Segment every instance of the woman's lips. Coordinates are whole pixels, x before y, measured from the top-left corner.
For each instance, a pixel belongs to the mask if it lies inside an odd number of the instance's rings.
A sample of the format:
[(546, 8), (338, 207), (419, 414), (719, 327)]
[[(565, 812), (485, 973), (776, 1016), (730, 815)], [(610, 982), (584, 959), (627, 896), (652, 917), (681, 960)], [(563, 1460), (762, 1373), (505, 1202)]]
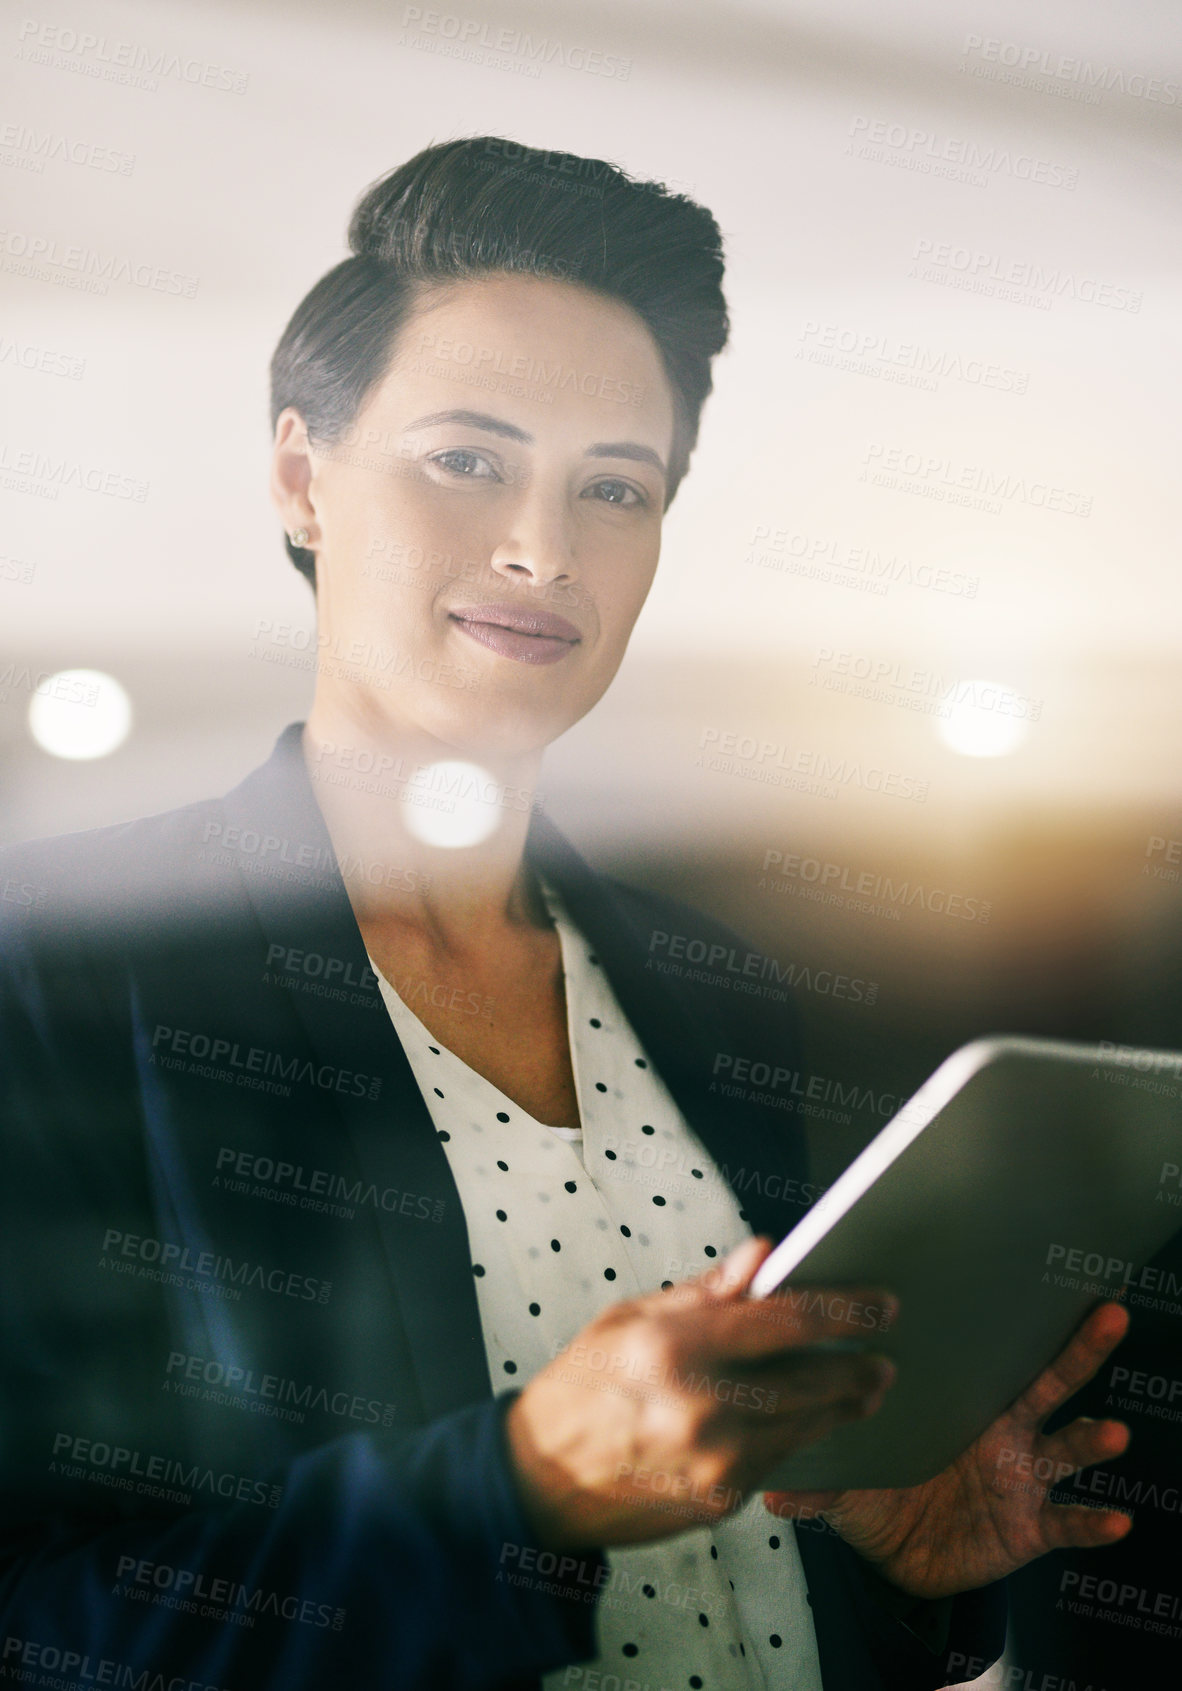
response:
[(450, 612), (451, 618), (472, 638), (501, 655), (524, 663), (546, 664), (558, 661), (572, 651), (582, 638), (572, 623), (554, 614), (515, 605), (493, 605), (468, 607)]

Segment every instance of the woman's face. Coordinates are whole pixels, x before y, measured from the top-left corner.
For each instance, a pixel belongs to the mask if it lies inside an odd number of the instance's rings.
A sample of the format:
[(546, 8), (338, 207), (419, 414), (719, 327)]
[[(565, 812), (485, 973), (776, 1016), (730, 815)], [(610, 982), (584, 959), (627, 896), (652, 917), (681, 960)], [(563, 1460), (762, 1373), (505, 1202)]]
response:
[(288, 502), (281, 507), (289, 529), (307, 521), (317, 562), (320, 667), (317, 692), (369, 736), (415, 729), (459, 751), (518, 754), (542, 747), (580, 719), (603, 694), (619, 665), (656, 570), (674, 422), (672, 397), (655, 342), (640, 318), (625, 306), (563, 281), (500, 274), (444, 286), (424, 296), (399, 333), (390, 366), (340, 446), (309, 449), (302, 471), (297, 461), (306, 438), (296, 412), (283, 413), (277, 436), (277, 485), (289, 491), (302, 475), (310, 522)]

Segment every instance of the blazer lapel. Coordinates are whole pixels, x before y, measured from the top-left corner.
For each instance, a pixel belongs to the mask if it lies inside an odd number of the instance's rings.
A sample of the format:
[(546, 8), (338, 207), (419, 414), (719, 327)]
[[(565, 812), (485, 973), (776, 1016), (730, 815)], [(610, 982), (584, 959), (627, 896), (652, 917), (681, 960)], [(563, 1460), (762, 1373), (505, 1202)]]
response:
[[(714, 1061), (720, 1048), (752, 1050), (794, 1069), (798, 1066), (793, 1024), (783, 1015), (752, 1014), (750, 999), (704, 1004), (704, 991), (650, 969), (652, 938), (661, 920), (653, 903), (593, 871), (546, 816), (534, 814), (525, 855), (559, 887), (573, 920), (593, 945), (622, 1009), (686, 1120), (724, 1174), (754, 1231), (779, 1239), (799, 1219), (804, 1200), (785, 1200), (807, 1173), (806, 1138), (796, 1121), (771, 1107), (724, 1098), (714, 1079)], [(724, 935), (719, 925), (681, 908), (677, 919), (698, 921), (709, 941)]]
[(271, 957), (293, 948), (334, 961), (333, 976), (350, 981), (349, 1001), (295, 992), (289, 995), (317, 1060), (380, 1082), (377, 1098), (339, 1094), (337, 1105), (361, 1166), (379, 1188), (394, 1187), (443, 1204), (438, 1227), (382, 1210), (377, 1226), (413, 1358), (424, 1416), (428, 1421), (491, 1395), (463, 1210), (448, 1161), (369, 967), (367, 955), (301, 755), (302, 723), (285, 729), (270, 760), (224, 798), (230, 849), (242, 851), (245, 884)]

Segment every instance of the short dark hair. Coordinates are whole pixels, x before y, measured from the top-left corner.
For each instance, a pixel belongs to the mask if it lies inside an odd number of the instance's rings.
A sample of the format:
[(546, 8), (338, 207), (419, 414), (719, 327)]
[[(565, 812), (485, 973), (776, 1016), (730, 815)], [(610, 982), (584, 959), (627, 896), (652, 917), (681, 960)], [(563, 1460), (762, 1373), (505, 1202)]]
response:
[[(426, 286), (498, 272), (539, 275), (577, 283), (630, 306), (647, 326), (660, 351), (675, 401), (675, 428), (666, 506), (683, 477), (697, 436), (701, 408), (712, 387), (711, 360), (726, 343), (729, 327), (723, 288), (722, 234), (709, 210), (657, 182), (636, 180), (611, 164), (563, 152), (544, 151), (497, 137), (475, 137), (432, 145), (374, 182), (355, 206), (347, 232), (352, 255), (327, 272), (296, 307), (271, 360), (271, 426), (287, 405), (299, 410), (314, 443), (337, 443), (385, 372), (396, 335)], [(315, 587), (314, 553), (285, 539), (289, 558)]]

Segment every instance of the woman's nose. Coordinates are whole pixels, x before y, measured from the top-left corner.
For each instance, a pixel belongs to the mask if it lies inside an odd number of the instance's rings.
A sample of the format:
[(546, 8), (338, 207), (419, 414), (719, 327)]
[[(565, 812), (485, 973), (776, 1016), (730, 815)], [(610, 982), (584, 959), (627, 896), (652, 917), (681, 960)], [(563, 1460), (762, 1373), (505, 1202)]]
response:
[(542, 586), (557, 582), (566, 583), (574, 579), (577, 572), (573, 537), (566, 514), (560, 503), (527, 498), (517, 508), (507, 530), (493, 551), (490, 560), (491, 567), (500, 575), (529, 585)]

